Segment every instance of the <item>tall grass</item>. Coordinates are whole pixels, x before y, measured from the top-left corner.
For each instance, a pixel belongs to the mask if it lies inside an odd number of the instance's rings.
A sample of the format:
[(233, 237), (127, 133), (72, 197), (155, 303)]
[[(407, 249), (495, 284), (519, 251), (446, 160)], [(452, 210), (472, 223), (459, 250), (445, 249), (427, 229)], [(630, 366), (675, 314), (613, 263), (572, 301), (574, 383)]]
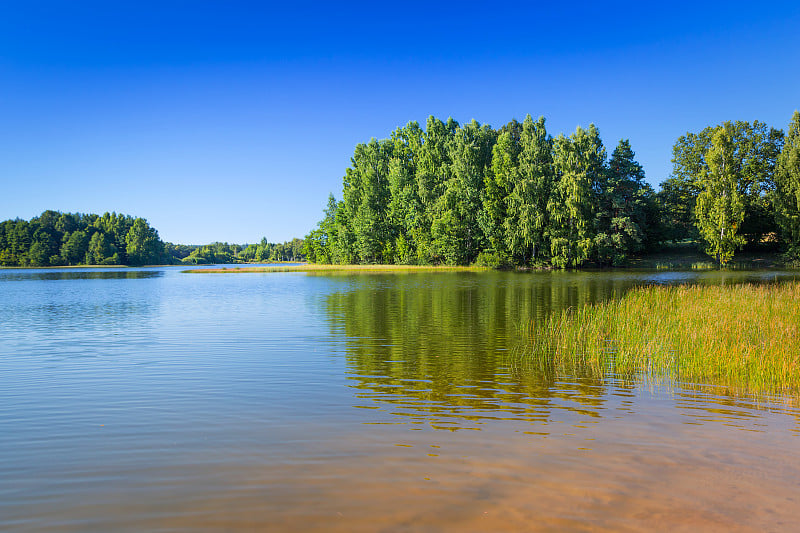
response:
[(526, 342), (524, 350), (529, 361), (539, 365), (567, 369), (586, 366), (596, 372), (613, 371), (620, 374), (644, 373), (671, 377), (683, 381), (722, 384), (751, 392), (796, 394), (800, 392), (800, 282), (786, 284), (717, 286), (645, 287), (633, 290), (620, 299), (565, 311), (552, 315), (542, 323), (531, 322), (525, 329)]

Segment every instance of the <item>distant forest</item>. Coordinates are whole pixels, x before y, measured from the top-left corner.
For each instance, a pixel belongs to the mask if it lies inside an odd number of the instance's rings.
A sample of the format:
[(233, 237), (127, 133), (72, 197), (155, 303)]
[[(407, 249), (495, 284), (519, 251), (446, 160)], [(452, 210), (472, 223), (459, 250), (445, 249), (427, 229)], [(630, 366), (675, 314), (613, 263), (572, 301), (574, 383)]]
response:
[(215, 242), (207, 245), (178, 245), (161, 241), (157, 231), (143, 219), (115, 213), (95, 214), (65, 213), (49, 210), (29, 221), (17, 219), (0, 222), (0, 266), (128, 265), (133, 266), (164, 264), (211, 264), (278, 261), (300, 261), (304, 259), (302, 239), (297, 239), (284, 243), (270, 243), (264, 238), (259, 244), (241, 245)]
[(794, 112), (787, 134), (760, 122), (727, 122), (679, 137), (673, 148), (673, 172), (656, 193), (644, 180), (644, 172), (627, 140), (620, 141), (609, 158), (596, 126), (578, 127), (573, 135), (552, 137), (546, 130), (544, 118), (510, 122), (498, 130), (473, 121), (465, 125), (430, 117), (424, 130), (415, 121), (394, 131), (389, 139), (358, 144), (343, 180), (342, 200), (330, 196), (322, 220), (304, 241), (308, 260), (320, 263), (468, 264), (565, 267), (622, 265), (635, 254), (658, 250), (665, 242), (694, 241), (721, 265), (731, 260), (737, 250), (757, 247), (781, 250), (796, 258), (800, 252), (800, 113)]

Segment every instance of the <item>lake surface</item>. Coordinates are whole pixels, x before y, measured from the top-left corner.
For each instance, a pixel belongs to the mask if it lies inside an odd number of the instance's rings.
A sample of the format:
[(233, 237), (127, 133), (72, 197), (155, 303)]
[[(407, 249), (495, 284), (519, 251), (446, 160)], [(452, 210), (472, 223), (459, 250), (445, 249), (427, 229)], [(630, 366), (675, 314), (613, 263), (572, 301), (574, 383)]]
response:
[(632, 286), (649, 283), (777, 281), (800, 277), (790, 272), (409, 273), (375, 274), (185, 274), (178, 268), (137, 269), (0, 270), (0, 531), (155, 531), (194, 530), (344, 531), (712, 530), (790, 530), (800, 521), (800, 410), (792, 399), (737, 397), (710, 385), (651, 381), (609, 375), (540, 373), (520, 360), (518, 326), (562, 308), (619, 296)]

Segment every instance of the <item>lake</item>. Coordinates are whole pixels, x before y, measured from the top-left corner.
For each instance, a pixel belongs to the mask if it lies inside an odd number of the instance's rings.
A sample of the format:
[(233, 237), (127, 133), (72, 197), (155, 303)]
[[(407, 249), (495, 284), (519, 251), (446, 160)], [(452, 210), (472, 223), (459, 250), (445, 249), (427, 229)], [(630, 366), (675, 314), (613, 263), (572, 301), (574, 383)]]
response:
[(567, 307), (617, 297), (633, 286), (651, 283), (730, 283), (797, 279), (792, 272), (462, 272), (354, 274), (186, 274), (178, 267), (131, 269), (0, 270), (0, 530), (49, 531), (172, 531), (176, 530), (383, 531), (788, 530), (800, 522), (800, 410), (793, 398), (733, 396), (724, 388), (640, 377), (542, 372), (526, 365), (519, 346), (519, 325)]

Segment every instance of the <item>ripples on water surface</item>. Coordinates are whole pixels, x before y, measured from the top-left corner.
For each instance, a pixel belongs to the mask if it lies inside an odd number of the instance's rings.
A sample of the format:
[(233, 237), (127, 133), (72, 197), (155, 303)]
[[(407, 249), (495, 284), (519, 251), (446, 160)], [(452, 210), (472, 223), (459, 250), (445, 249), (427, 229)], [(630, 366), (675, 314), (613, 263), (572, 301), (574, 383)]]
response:
[(162, 269), (4, 270), (0, 279), (0, 530), (87, 531), (206, 529), (378, 531), (430, 530), (479, 531), (550, 529), (792, 529), (800, 518), (800, 412), (789, 398), (734, 397), (715, 387), (624, 379), (617, 376), (543, 374), (522, 365), (513, 353), (518, 323), (566, 307), (616, 296), (635, 284), (688, 282), (726, 283), (794, 278), (792, 273), (460, 273), (317, 275), (293, 274), (193, 275)]

